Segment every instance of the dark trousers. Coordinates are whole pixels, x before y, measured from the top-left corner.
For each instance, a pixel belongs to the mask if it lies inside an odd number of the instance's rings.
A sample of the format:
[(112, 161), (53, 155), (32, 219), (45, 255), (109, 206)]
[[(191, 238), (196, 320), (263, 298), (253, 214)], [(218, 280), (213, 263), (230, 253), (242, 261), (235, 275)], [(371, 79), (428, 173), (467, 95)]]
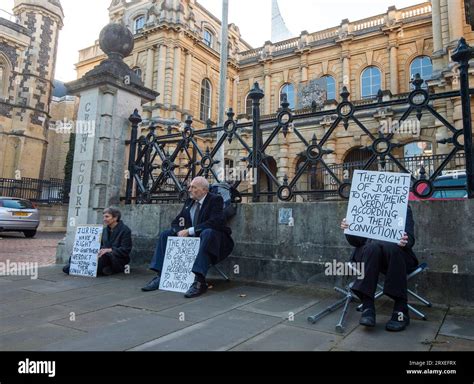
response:
[(380, 241), (376, 241), (372, 240), (364, 245), (362, 250), (353, 261), (364, 264), (364, 280), (357, 279), (352, 288), (360, 298), (360, 293), (373, 298), (377, 288), (379, 273), (385, 274), (384, 294), (395, 300), (407, 300), (407, 275), (416, 269), (418, 265), (418, 261), (408, 254), (396, 244)]
[[(106, 267), (110, 267), (112, 274), (124, 273), (125, 267), (128, 263), (126, 263), (113, 255), (112, 253), (108, 253), (99, 258), (98, 259), (97, 276), (104, 276), (103, 269)], [(71, 261), (71, 256), (67, 265), (64, 269), (65, 272), (69, 273), (69, 268)], [(109, 275), (110, 273), (106, 274)]]
[[(216, 259), (216, 255), (212, 255), (209, 248), (219, 249), (223, 238), (224, 234), (218, 231), (207, 229), (201, 233), (200, 238), (201, 239), (199, 252), (193, 266), (192, 271), (195, 274), (199, 274), (205, 277), (207, 274), (210, 266)], [(150, 269), (156, 272), (161, 273), (163, 267), (168, 237), (172, 236), (176, 236), (172, 230), (168, 230), (161, 233), (157, 242), (154, 256), (150, 265)]]

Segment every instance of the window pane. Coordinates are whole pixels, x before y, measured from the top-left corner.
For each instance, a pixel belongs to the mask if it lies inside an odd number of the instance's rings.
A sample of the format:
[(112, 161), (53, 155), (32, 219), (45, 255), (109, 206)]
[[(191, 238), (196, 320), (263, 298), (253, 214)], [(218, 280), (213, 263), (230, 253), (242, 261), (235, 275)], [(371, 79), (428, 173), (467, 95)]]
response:
[(293, 109), (295, 108), (295, 101), (294, 88), (293, 84), (286, 84), (281, 88), (280, 95), (280, 105), (283, 101), (283, 94), (286, 94), (288, 103), (290, 104), (288, 108)]
[(361, 80), (361, 94), (362, 98), (372, 97), (376, 95), (381, 88), (381, 74), (377, 67), (369, 67), (362, 73)]
[(200, 118), (202, 121), (206, 121), (210, 119), (211, 113), (211, 87), (210, 82), (206, 79), (204, 79), (202, 83), (201, 90), (201, 105)]
[(327, 98), (328, 100), (332, 100), (336, 99), (336, 86), (335, 79), (331, 76), (324, 76), (325, 81), (326, 79), (326, 84)]
[[(431, 79), (432, 75), (432, 61), (428, 56), (416, 57), (411, 64), (410, 69), (410, 81), (417, 75), (415, 74), (420, 74), (420, 77), (426, 82), (422, 84), (422, 88), (427, 88), (426, 81)], [(414, 89), (413, 84), (410, 84), (410, 89)]]

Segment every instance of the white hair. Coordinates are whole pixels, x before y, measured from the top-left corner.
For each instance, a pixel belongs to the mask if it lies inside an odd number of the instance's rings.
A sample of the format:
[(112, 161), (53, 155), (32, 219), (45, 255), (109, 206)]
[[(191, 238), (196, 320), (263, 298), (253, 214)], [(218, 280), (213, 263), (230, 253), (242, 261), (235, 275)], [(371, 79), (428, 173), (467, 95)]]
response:
[(196, 183), (206, 190), (209, 191), (210, 185), (207, 179), (201, 176), (197, 177), (192, 181)]

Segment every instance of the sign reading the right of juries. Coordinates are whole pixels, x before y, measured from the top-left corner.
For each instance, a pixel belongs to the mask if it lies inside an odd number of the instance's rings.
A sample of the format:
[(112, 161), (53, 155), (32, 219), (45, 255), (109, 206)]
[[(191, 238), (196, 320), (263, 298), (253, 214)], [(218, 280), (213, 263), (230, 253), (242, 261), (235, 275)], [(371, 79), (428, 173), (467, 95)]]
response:
[(345, 230), (345, 234), (357, 236), (394, 243), (399, 243), (404, 234), (410, 189), (411, 175), (405, 173), (379, 172), (360, 170), (355, 170), (353, 177), (348, 210), (346, 219), (350, 229)]

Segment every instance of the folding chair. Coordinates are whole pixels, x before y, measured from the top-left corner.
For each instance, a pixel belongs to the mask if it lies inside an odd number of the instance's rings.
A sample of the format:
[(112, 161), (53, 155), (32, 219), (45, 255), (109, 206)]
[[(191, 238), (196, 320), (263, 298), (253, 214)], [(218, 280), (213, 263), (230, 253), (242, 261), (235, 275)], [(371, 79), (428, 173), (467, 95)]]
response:
[[(428, 264), (424, 263), (420, 265), (419, 264), (418, 268), (407, 276), (407, 280), (409, 281), (416, 276), (421, 273), (428, 269)], [(427, 300), (419, 295), (413, 292), (412, 290), (408, 289), (408, 295), (413, 297), (425, 305), (430, 308), (432, 307), (432, 303)], [(423, 313), (408, 303), (408, 309), (423, 320), (426, 321), (428, 317)], [(382, 284), (378, 284), (379, 291), (375, 295), (375, 300), (379, 299), (380, 297), (384, 296), (383, 290), (384, 288)], [(362, 311), (362, 305), (359, 305), (357, 308), (358, 312)]]
[[(354, 295), (351, 290), (354, 282), (352, 282), (343, 289), (337, 287), (333, 288), (338, 292), (344, 295), (344, 298), (331, 305), (315, 315), (308, 317), (308, 321), (313, 324), (328, 314), (333, 312), (340, 307), (344, 305), (340, 319), (336, 326), (336, 331), (342, 334), (345, 330), (344, 325), (344, 321), (348, 311), (349, 305), (352, 301), (360, 301), (357, 296)], [(414, 271), (407, 276), (407, 280), (409, 281), (422, 272), (426, 271), (428, 267), (426, 263), (423, 263)], [(432, 303), (419, 295), (408, 289), (408, 294), (412, 296), (428, 307), (432, 307)], [(427, 319), (426, 315), (409, 304), (408, 307), (410, 311), (414, 313), (422, 319), (426, 321)], [(375, 294), (375, 301), (381, 297), (384, 296), (383, 289), (383, 285), (378, 284), (379, 291)], [(358, 275), (358, 271), (352, 263), (349, 263), (349, 267)], [(362, 303), (357, 307), (357, 311), (362, 311)]]
[[(319, 320), (325, 316), (333, 312), (339, 308), (339, 307), (343, 306), (343, 310), (336, 326), (336, 331), (339, 333), (343, 333), (345, 330), (344, 325), (344, 321), (348, 311), (349, 305), (352, 301), (356, 301), (360, 302), (357, 296), (352, 293), (351, 289), (354, 283), (353, 281), (343, 289), (339, 287), (334, 287), (335, 291), (345, 296), (341, 299), (313, 316), (309, 316), (307, 320), (311, 323), (314, 324)], [(360, 275), (358, 271), (352, 263), (349, 263), (349, 267), (358, 275)]]
[(219, 268), (217, 264), (211, 266), (218, 272), (228, 283), (230, 280), (230, 278)]

